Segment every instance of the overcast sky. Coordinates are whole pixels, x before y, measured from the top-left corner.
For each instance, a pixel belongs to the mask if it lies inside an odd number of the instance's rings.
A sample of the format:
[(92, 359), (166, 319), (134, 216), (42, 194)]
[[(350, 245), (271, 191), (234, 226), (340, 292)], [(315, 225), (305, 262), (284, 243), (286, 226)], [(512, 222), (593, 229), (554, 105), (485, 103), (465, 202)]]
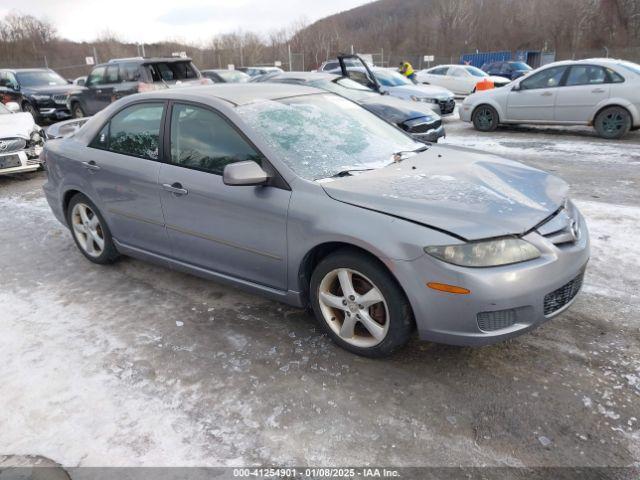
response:
[(0, 18), (12, 11), (29, 14), (49, 20), (56, 25), (60, 36), (74, 40), (93, 40), (102, 32), (108, 30), (115, 33), (124, 40), (135, 42), (151, 42), (166, 39), (175, 39), (193, 42), (204, 42), (216, 34), (243, 30), (263, 33), (286, 26), (302, 18), (312, 21), (366, 3), (372, 0), (2, 0), (0, 7)]

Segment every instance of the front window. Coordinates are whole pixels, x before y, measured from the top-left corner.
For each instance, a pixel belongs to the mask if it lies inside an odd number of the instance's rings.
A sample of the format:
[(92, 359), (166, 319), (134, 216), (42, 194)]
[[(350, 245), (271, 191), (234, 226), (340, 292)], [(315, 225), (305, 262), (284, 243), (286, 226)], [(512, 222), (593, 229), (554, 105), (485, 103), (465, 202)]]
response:
[(55, 86), (66, 85), (69, 83), (58, 74), (52, 71), (30, 71), (26, 72), (17, 72), (16, 75), (20, 84), (24, 87)]
[(413, 83), (401, 74), (392, 71), (386, 70), (375, 70), (374, 74), (381, 85), (387, 87), (391, 87), (409, 85), (413, 85)]
[(318, 94), (283, 99), (276, 101), (263, 101), (239, 107), (237, 111), (241, 118), (274, 149), (281, 159), (295, 172), (303, 178), (314, 180), (330, 177), (346, 170), (359, 170), (381, 168), (392, 163), (394, 153), (416, 150), (423, 145), (373, 114), (350, 101), (332, 94)]
[(558, 66), (549, 68), (534, 74), (528, 77), (520, 83), (520, 88), (525, 90), (530, 89), (553, 88), (558, 87), (566, 70), (566, 66)]
[(524, 70), (528, 71), (533, 69), (529, 66), (529, 65), (523, 62), (513, 62), (510, 64), (513, 68), (513, 69), (521, 71)]
[(467, 72), (473, 76), (478, 77), (487, 77), (488, 75), (487, 73), (476, 67), (472, 66), (465, 66), (464, 68)]
[(224, 119), (216, 113), (210, 110), (189, 105), (176, 104), (173, 108), (171, 118), (171, 163), (184, 167), (197, 169), (216, 174), (221, 175), (226, 165), (237, 162), (252, 160), (260, 163), (262, 159), (261, 155)]
[(234, 83), (245, 83), (250, 79), (249, 75), (239, 71), (228, 70), (226, 71), (221, 71), (215, 72), (227, 82)]

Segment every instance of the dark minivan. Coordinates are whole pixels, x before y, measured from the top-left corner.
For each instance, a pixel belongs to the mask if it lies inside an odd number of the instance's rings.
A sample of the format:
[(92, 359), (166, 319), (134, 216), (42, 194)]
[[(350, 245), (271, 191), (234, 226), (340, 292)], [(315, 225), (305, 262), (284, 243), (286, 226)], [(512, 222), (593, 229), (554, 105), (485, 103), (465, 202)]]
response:
[(156, 58), (135, 57), (131, 58), (110, 60), (107, 64), (96, 65), (88, 76), (84, 86), (75, 88), (69, 97), (68, 105), (73, 117), (78, 118), (95, 114), (117, 99), (127, 95), (149, 91), (161, 88), (175, 87), (192, 84), (208, 84), (212, 82), (208, 79), (204, 78), (189, 58), (178, 57)]

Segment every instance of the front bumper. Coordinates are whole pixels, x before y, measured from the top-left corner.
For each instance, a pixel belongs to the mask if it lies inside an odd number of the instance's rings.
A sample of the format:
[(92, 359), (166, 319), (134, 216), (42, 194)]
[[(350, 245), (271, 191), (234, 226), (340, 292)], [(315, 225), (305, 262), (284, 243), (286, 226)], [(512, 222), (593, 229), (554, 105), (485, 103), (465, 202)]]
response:
[[(589, 258), (589, 239), (584, 219), (580, 218), (582, 235), (574, 244), (556, 246), (535, 231), (523, 237), (541, 250), (542, 256), (535, 260), (507, 266), (487, 268), (465, 268), (445, 263), (426, 255), (412, 261), (397, 261), (393, 263), (394, 273), (404, 288), (412, 307), (421, 339), (446, 344), (472, 346), (491, 344), (525, 333), (559, 314), (571, 305), (580, 286), (580, 280)], [(458, 286), (468, 289), (471, 293), (467, 295), (460, 295), (433, 290), (425, 285), (431, 282), (435, 282)]]
[(4, 175), (18, 173), (30, 172), (38, 170), (41, 166), (41, 161), (37, 158), (30, 158), (25, 150), (21, 150), (21, 151), (3, 154), (0, 155), (0, 175)]
[(458, 110), (460, 119), (465, 122), (471, 122), (471, 117), (473, 109), (471, 105), (463, 103)]
[(44, 108), (38, 108), (38, 110), (40, 117), (48, 119), (61, 120), (71, 118), (70, 111), (65, 107), (46, 107)]

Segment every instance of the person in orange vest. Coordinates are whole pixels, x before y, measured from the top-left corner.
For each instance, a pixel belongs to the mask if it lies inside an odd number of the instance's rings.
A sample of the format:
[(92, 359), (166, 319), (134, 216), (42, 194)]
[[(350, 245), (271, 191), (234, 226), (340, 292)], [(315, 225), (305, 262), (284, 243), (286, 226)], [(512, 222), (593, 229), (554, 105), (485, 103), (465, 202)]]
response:
[(416, 75), (414, 70), (412, 66), (409, 62), (405, 61), (404, 61), (400, 63), (399, 69), (400, 73), (410, 79), (413, 83), (417, 83), (416, 79)]

